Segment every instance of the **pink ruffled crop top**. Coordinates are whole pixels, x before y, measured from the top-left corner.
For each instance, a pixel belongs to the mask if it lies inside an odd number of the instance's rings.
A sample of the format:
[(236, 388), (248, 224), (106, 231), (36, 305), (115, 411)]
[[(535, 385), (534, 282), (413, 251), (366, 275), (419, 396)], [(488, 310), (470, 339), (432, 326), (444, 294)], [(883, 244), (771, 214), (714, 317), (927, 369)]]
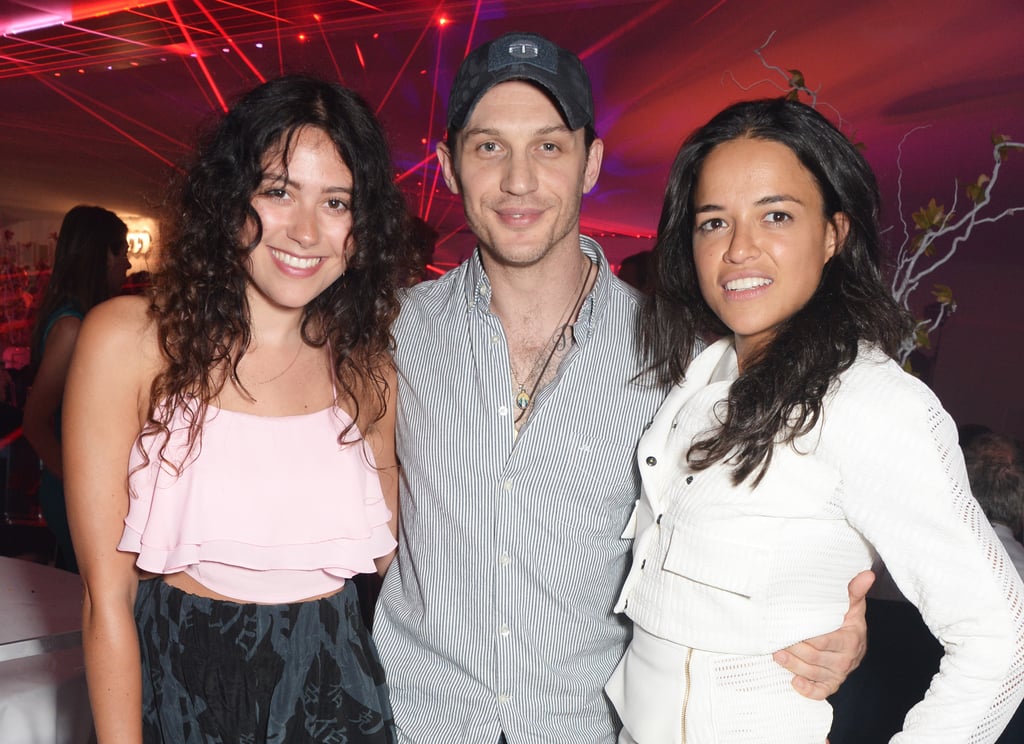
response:
[[(215, 592), (247, 602), (287, 603), (335, 591), (356, 573), (375, 571), (373, 559), (388, 554), (396, 545), (388, 525), (392, 514), (385, 503), (369, 447), (361, 441), (341, 447), (337, 437), (352, 418), (336, 407), (296, 416), (266, 417), (208, 407), (201, 439), (179, 476), (158, 457), (160, 436), (146, 435), (144, 443), (150, 462), (136, 471), (145, 458), (133, 445), (129, 466), (130, 506), (118, 550), (138, 553), (137, 566), (147, 572), (166, 574), (182, 571)], [(187, 439), (187, 422), (180, 410), (173, 416), (166, 456), (170, 463), (181, 463)], [(347, 438), (359, 435), (354, 428)]]

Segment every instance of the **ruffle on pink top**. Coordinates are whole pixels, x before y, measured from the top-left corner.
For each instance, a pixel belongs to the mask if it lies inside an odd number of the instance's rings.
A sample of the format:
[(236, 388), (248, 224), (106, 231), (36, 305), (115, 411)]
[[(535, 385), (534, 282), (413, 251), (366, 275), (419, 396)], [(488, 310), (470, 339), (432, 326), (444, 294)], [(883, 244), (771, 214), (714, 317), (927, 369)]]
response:
[[(138, 553), (137, 565), (144, 571), (164, 574), (184, 571), (217, 593), (247, 601), (281, 603), (335, 591), (354, 574), (375, 571), (373, 559), (389, 553), (396, 545), (388, 526), (391, 514), (384, 500), (369, 446), (360, 441), (341, 447), (337, 437), (351, 419), (337, 407), (298, 416), (264, 417), (208, 407), (201, 440), (179, 476), (158, 457), (160, 437), (145, 437), (150, 462), (142, 469), (132, 472), (144, 459), (134, 446), (130, 461), (130, 506), (118, 550)], [(166, 456), (171, 463), (181, 463), (188, 429), (180, 411), (173, 418)], [(359, 435), (354, 427), (347, 439)]]

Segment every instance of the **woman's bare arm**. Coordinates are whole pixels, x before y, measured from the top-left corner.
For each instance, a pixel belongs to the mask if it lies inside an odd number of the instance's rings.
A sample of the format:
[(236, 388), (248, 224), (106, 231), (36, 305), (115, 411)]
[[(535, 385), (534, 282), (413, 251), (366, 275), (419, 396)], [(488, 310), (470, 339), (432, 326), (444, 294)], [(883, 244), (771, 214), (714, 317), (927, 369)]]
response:
[(55, 321), (47, 337), (45, 349), (25, 404), (23, 423), (23, 433), (46, 468), (59, 478), (63, 477), (62, 453), (55, 422), (55, 415), (61, 405), (70, 362), (82, 322), (77, 316), (67, 315)]
[(129, 504), (127, 485), (128, 457), (145, 415), (153, 369), (145, 300), (140, 297), (121, 297), (96, 307), (83, 323), (70, 368), (63, 409), (65, 483), (69, 522), (85, 590), (83, 609), (83, 643), (91, 704), (99, 744), (141, 744), (141, 670), (134, 609), (138, 580), (134, 554), (117, 551)]

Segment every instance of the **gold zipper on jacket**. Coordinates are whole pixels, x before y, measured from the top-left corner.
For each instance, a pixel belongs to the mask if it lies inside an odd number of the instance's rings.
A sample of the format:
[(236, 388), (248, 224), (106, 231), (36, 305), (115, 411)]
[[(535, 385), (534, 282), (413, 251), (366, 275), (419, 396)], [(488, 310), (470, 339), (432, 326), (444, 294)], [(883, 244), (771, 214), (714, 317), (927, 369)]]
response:
[(691, 647), (688, 651), (684, 668), (684, 675), (686, 687), (683, 701), (681, 719), (681, 730), (682, 744), (686, 744), (687, 740), (686, 729), (686, 720), (688, 701), (690, 695), (691, 681), (690, 666), (693, 650)]

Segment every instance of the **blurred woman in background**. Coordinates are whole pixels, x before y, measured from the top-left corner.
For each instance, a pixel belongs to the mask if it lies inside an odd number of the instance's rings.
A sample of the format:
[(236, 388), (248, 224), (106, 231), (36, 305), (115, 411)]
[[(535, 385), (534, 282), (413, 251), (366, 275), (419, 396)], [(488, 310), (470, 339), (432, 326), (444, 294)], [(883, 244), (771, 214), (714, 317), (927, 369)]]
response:
[(42, 465), (39, 490), (40, 511), (57, 540), (56, 566), (77, 573), (77, 565), (68, 527), (64, 496), (61, 436), (61, 406), (68, 369), (84, 315), (93, 307), (118, 293), (130, 265), (127, 256), (127, 225), (112, 212), (97, 206), (76, 206), (65, 215), (57, 239), (53, 269), (38, 311), (31, 340), (31, 360), (35, 375), (25, 403), (23, 422), (23, 433), (38, 455)]

